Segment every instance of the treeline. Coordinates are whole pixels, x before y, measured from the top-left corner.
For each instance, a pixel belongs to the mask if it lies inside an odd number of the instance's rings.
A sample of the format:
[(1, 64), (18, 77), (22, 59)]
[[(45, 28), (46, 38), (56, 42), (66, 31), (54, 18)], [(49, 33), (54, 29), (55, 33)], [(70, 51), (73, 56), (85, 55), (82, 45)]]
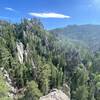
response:
[[(64, 84), (68, 84), (70, 88), (71, 92), (71, 100), (100, 100), (100, 55), (99, 51), (95, 53), (93, 53), (88, 49), (72, 42), (70, 41), (65, 40), (61, 40), (58, 38), (53, 34), (48, 32), (49, 31), (44, 30), (42, 23), (37, 19), (33, 19), (29, 20), (28, 19), (24, 19), (20, 22), (22, 23), (12, 24), (11, 23), (4, 21), (0, 21), (0, 67), (6, 69), (10, 76), (13, 82), (13, 86), (17, 88), (18, 90), (22, 90), (20, 94), (16, 94), (18, 99), (25, 100), (39, 100), (40, 96), (45, 95), (52, 89), (55, 88), (61, 89), (63, 85)], [(0, 98), (2, 98), (6, 96), (6, 92), (8, 92), (8, 89), (2, 89), (4, 88), (2, 84), (4, 84), (2, 78), (0, 78)], [(23, 57), (22, 62), (20, 62), (19, 57), (18, 45), (22, 47), (22, 52), (21, 52)], [(6, 99), (1, 99), (4, 100)]]

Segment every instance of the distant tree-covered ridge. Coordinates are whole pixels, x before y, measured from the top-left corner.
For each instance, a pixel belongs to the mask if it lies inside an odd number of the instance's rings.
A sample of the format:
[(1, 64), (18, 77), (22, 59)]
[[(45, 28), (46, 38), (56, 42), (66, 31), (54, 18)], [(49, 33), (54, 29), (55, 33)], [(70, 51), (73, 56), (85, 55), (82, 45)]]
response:
[(94, 51), (99, 50), (100, 50), (100, 44), (99, 46), (100, 42), (100, 25), (96, 25), (88, 24), (86, 25), (69, 25), (66, 27), (62, 28), (58, 28), (50, 31), (51, 32), (54, 34), (55, 34), (61, 37), (61, 36), (65, 38), (65, 37), (68, 38), (72, 39), (72, 40), (77, 42), (80, 43), (81, 42), (88, 46), (88, 47)]

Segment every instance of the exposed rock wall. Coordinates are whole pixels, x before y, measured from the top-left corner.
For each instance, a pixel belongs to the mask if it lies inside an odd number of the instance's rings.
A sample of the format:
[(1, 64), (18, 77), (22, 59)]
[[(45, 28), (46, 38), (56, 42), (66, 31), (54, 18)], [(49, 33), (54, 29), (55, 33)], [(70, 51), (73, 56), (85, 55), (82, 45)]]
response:
[(21, 64), (23, 63), (23, 59), (25, 58), (23, 58), (24, 52), (24, 47), (22, 43), (20, 42), (18, 43), (17, 44), (17, 50), (18, 58)]
[(20, 63), (22, 64), (24, 61), (24, 60), (27, 61), (28, 51), (29, 53), (28, 48), (24, 49), (24, 46), (22, 42), (17, 42), (16, 46), (17, 44), (17, 55)]

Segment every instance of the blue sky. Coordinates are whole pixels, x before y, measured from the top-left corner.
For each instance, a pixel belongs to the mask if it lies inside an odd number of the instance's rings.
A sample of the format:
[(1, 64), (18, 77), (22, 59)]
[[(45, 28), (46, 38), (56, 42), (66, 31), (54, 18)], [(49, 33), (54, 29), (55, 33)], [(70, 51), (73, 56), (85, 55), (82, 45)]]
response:
[(36, 17), (40, 18), (43, 23), (45, 27), (45, 28), (50, 29), (58, 27), (63, 27), (67, 25), (76, 24), (100, 24), (100, 0), (0, 0), (0, 19), (5, 19), (14, 22), (19, 22), (21, 18), (25, 17), (28, 18)]

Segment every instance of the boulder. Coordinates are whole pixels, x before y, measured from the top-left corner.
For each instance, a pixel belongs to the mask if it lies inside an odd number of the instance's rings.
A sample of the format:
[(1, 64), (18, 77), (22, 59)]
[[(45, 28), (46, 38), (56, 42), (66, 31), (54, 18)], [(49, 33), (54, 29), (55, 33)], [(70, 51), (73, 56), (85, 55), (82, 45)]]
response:
[(48, 94), (48, 95), (42, 97), (41, 96), (39, 100), (70, 100), (70, 97), (66, 95), (63, 91), (55, 89)]

